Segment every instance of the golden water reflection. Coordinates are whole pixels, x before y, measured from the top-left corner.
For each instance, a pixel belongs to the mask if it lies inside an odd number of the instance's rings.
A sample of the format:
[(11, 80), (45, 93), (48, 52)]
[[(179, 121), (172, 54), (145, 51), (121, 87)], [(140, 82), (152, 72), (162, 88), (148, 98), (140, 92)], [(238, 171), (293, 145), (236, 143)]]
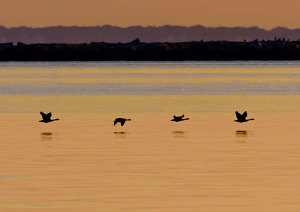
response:
[[(55, 113), (118, 113), (121, 117), (125, 113), (143, 113), (156, 112), (171, 113), (169, 119), (175, 114), (180, 114), (192, 112), (226, 112), (231, 113), (237, 110), (239, 111), (258, 112), (300, 112), (300, 95), (285, 95), (281, 96), (273, 95), (200, 95), (186, 95), (188, 96), (172, 95), (167, 96), (161, 95), (151, 95), (147, 96), (129, 95), (116, 96), (112, 95), (95, 96), (89, 95), (80, 95), (74, 96), (70, 95), (52, 96), (42, 96), (0, 95), (0, 112), (3, 113), (32, 113), (37, 113), (40, 111), (51, 111)], [(110, 122), (112, 123), (115, 117)]]

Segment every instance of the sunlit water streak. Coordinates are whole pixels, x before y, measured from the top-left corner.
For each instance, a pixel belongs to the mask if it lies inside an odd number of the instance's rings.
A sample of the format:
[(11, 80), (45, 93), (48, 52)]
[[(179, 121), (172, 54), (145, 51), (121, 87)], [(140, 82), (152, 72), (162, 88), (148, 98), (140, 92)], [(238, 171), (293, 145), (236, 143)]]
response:
[[(236, 109), (250, 109), (254, 112), (272, 112), (279, 111), (300, 112), (299, 102), (300, 88), (300, 62), (248, 62), (62, 62), (56, 63), (50, 62), (0, 63), (0, 96), (2, 100), (0, 104), (0, 112), (35, 112), (39, 110), (53, 110), (57, 112), (144, 112), (205, 112), (209, 111), (230, 112)], [(144, 111), (140, 109), (144, 106)], [(139, 109), (135, 108), (137, 104)]]
[[(300, 117), (300, 62), (250, 62), (110, 62), (16, 63), (0, 63), (0, 211), (171, 211), (238, 211), (289, 211), (300, 211), (300, 183), (300, 133), (299, 129)], [(247, 110), (250, 117), (256, 120), (243, 124), (234, 122), (234, 110)], [(46, 124), (37, 122), (41, 119), (39, 114), (40, 110), (53, 112), (54, 118), (61, 118), (56, 122)], [(131, 122), (126, 123), (124, 127), (112, 125), (115, 117), (132, 118)], [(184, 114), (191, 120), (180, 123), (169, 122), (173, 115)]]

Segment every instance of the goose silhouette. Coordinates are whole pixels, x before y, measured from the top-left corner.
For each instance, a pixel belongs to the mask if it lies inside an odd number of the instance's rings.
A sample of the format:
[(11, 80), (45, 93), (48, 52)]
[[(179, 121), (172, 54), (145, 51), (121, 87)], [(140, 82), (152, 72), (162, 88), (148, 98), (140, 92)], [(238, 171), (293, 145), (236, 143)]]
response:
[(126, 121), (131, 121), (131, 119), (121, 118), (116, 118), (114, 121), (114, 125), (116, 125), (119, 121), (121, 124), (122, 127), (124, 125)]
[(240, 114), (237, 110), (235, 113), (237, 118), (238, 119), (234, 121), (236, 122), (240, 122), (241, 123), (246, 122), (252, 120), (256, 120), (252, 118), (250, 119), (246, 119), (247, 115), (247, 111), (246, 111), (242, 114)]
[(187, 120), (189, 120), (189, 118), (184, 118), (184, 114), (181, 116), (176, 116), (174, 115), (172, 120), (171, 121), (177, 122)]
[(42, 115), (43, 120), (38, 121), (41, 122), (42, 122), (46, 123), (56, 121), (60, 119), (51, 119), (52, 113), (50, 112), (47, 114), (46, 114), (42, 112), (39, 113)]

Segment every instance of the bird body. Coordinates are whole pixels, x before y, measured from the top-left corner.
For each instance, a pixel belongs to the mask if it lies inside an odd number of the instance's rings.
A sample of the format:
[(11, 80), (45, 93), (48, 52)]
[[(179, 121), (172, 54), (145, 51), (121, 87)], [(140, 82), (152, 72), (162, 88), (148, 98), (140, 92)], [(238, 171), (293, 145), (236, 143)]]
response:
[(177, 122), (187, 120), (189, 120), (189, 118), (184, 118), (184, 114), (181, 116), (176, 116), (174, 115), (172, 120), (171, 121)]
[(116, 118), (114, 121), (114, 125), (116, 125), (119, 121), (121, 124), (122, 127), (124, 125), (126, 121), (131, 121), (131, 119), (121, 118)]
[(42, 112), (39, 113), (42, 115), (43, 120), (38, 121), (41, 122), (47, 123), (59, 120), (60, 119), (51, 119), (52, 113), (50, 112), (47, 114), (46, 114)]
[(252, 118), (250, 119), (246, 119), (247, 115), (247, 111), (246, 111), (242, 114), (240, 114), (237, 110), (235, 113), (237, 118), (238, 119), (234, 121), (236, 122), (240, 122), (241, 123), (246, 122), (252, 120), (256, 120)]

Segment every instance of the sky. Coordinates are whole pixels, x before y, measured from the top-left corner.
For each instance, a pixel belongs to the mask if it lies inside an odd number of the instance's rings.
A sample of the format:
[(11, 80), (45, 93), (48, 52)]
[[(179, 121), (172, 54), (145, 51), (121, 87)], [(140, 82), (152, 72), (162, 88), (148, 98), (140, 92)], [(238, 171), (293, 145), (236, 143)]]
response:
[(273, 0), (0, 0), (0, 25), (7, 27), (27, 26), (34, 27), (57, 26), (57, 25), (70, 26), (74, 25), (81, 26), (92, 26), (109, 24), (123, 27), (136, 25), (149, 26), (174, 25), (192, 26), (193, 25), (202, 25), (210, 27), (219, 26), (233, 27), (234, 26), (257, 26), (269, 29), (279, 26), (291, 28), (300, 28), (300, 0), (287, 0), (283, 1)]

